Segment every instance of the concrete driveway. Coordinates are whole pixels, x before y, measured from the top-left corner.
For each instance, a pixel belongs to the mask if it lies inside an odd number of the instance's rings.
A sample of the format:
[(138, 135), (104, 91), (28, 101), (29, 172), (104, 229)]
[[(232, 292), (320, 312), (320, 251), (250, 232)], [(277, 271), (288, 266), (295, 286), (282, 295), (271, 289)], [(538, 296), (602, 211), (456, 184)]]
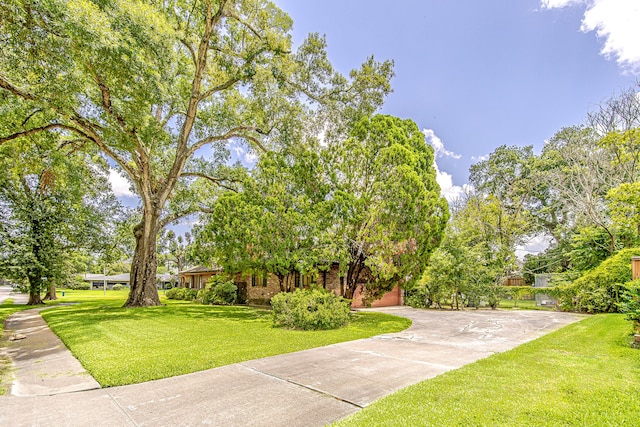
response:
[(407, 331), (246, 362), (186, 375), (134, 385), (48, 396), (20, 397), (0, 396), (0, 425), (79, 425), (110, 426), (133, 425), (142, 426), (191, 425), (242, 426), (321, 426), (349, 415), (374, 401), (395, 391), (493, 354), (510, 349), (582, 318), (575, 314), (540, 311), (427, 311), (401, 307), (374, 310), (412, 318), (414, 324)]

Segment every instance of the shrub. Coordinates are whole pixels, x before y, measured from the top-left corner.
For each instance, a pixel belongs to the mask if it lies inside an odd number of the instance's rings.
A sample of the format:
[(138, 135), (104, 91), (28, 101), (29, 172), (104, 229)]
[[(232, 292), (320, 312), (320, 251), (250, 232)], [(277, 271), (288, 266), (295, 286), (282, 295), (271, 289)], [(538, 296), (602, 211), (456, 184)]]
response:
[(112, 288), (112, 290), (121, 290), (125, 287), (121, 284), (114, 284)]
[(198, 291), (196, 289), (182, 288), (184, 290), (183, 293), (183, 297), (182, 299), (186, 301), (192, 301), (196, 299)]
[(349, 301), (326, 290), (316, 289), (303, 290), (299, 289), (292, 293), (279, 293), (271, 299), (274, 325), (292, 329), (317, 330), (335, 329), (346, 325), (350, 317), (350, 306)]
[(84, 281), (80, 279), (76, 279), (74, 280), (70, 280), (66, 285), (67, 288), (73, 290), (88, 290), (91, 288), (91, 284), (88, 282)]
[(165, 296), (169, 299), (182, 300), (191, 301), (196, 299), (197, 294), (197, 290), (181, 287), (177, 287), (166, 291)]
[(426, 288), (424, 286), (420, 286), (406, 291), (404, 300), (405, 304), (413, 308), (430, 308), (433, 302), (430, 298)]
[(615, 255), (605, 260), (601, 264), (568, 285), (562, 285), (556, 290), (560, 305), (563, 309), (569, 309), (591, 313), (618, 312), (621, 301), (621, 294), (625, 289), (625, 284), (631, 280), (631, 257), (640, 255), (640, 248), (623, 249)]
[(169, 299), (177, 299), (176, 297), (177, 293), (180, 288), (173, 288), (171, 289), (170, 289), (165, 292), (165, 296)]
[(229, 305), (235, 303), (237, 296), (237, 286), (231, 281), (227, 281), (225, 282), (216, 284), (212, 289), (214, 294), (214, 298), (221, 304), (225, 304)]
[(203, 304), (224, 305), (230, 305), (236, 302), (237, 296), (237, 287), (233, 282), (233, 281), (224, 276), (219, 276), (217, 275), (210, 278), (206, 288), (198, 291), (196, 298), (196, 302)]
[(626, 319), (632, 321), (634, 325), (634, 333), (640, 333), (640, 279), (630, 282), (625, 285), (625, 289), (622, 294), (622, 300), (619, 307), (621, 312), (626, 314)]

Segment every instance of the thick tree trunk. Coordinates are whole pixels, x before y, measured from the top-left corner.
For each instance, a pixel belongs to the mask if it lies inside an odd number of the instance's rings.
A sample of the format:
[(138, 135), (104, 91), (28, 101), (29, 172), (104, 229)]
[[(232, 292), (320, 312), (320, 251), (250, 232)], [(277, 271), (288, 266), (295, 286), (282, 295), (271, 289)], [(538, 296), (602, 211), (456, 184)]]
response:
[(157, 217), (144, 215), (142, 222), (135, 227), (134, 232), (136, 240), (136, 246), (132, 263), (130, 277), (130, 289), (129, 296), (124, 306), (127, 307), (135, 307), (156, 306), (161, 305), (157, 288), (156, 280), (157, 264), (157, 245), (156, 240), (159, 228)]
[(55, 300), (59, 299), (58, 298), (56, 294), (56, 288), (55, 284), (51, 283), (48, 288), (47, 293), (44, 298), (44, 301)]
[(38, 279), (30, 278), (29, 281), (29, 297), (27, 305), (40, 305), (44, 304), (41, 297), (40, 291), (41, 283)]

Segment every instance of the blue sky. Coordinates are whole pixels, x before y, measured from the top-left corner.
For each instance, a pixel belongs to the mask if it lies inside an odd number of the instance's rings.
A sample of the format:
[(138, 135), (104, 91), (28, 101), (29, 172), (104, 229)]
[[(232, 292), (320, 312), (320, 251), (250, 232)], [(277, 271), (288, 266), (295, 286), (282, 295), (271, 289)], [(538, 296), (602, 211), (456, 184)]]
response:
[[(436, 148), (440, 184), (446, 197), (455, 197), (467, 182), (469, 167), (501, 145), (533, 145), (539, 151), (546, 140), (563, 127), (582, 123), (588, 112), (614, 93), (632, 86), (640, 74), (640, 0), (275, 0), (276, 4), (292, 17), (294, 24), (294, 42), (297, 46), (309, 32), (317, 32), (327, 36), (329, 60), (343, 73), (357, 67), (372, 53), (379, 60), (392, 59), (395, 63), (394, 93), (389, 96), (381, 112), (414, 120), (424, 132), (428, 142)], [(129, 205), (138, 203), (130, 192), (128, 182), (113, 171), (112, 180), (115, 192)], [(255, 160), (239, 146), (232, 146), (234, 157), (248, 161)]]
[(450, 198), (467, 182), (469, 166), (502, 145), (532, 145), (539, 151), (546, 140), (563, 127), (583, 123), (588, 112), (610, 96), (633, 85), (640, 69), (640, 0), (375, 0), (275, 0), (276, 4), (293, 18), (294, 26), (294, 41), (297, 46), (309, 32), (317, 32), (326, 35), (329, 58), (339, 71), (347, 73), (373, 54), (379, 60), (392, 59), (395, 63), (394, 93), (389, 96), (381, 112), (414, 120), (436, 147), (441, 187)]

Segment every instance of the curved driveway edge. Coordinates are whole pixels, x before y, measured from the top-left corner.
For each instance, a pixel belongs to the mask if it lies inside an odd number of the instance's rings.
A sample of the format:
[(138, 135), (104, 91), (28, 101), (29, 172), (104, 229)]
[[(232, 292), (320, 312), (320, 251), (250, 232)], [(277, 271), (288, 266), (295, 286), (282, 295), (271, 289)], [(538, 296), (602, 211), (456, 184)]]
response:
[(157, 426), (170, 425), (265, 426), (321, 426), (349, 415), (376, 400), (400, 389), (498, 352), (505, 351), (583, 318), (575, 314), (540, 311), (429, 311), (400, 307), (374, 309), (411, 318), (414, 324), (403, 332), (385, 335), (251, 361), (176, 377), (134, 385), (49, 396), (27, 397), (0, 397), (0, 425), (79, 425), (110, 426), (133, 425)]

